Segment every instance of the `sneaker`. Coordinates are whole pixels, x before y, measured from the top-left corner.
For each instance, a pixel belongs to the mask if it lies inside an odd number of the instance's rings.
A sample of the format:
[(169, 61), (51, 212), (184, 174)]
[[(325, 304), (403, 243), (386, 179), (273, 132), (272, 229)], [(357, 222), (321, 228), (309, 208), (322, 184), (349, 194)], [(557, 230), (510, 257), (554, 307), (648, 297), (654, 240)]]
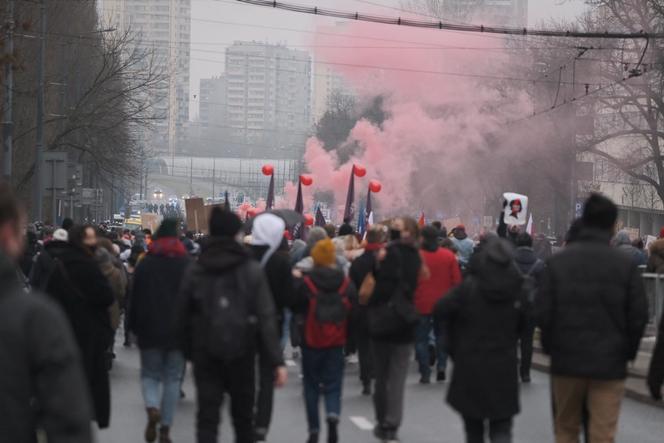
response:
[(446, 373), (443, 369), (443, 371), (438, 371), (437, 376), (437, 380), (438, 382), (442, 382), (446, 381)]
[(319, 438), (319, 434), (317, 433), (310, 433), (306, 443), (318, 443)]
[(531, 383), (531, 378), (529, 374), (526, 374), (521, 376), (521, 379), (523, 383)]
[(362, 395), (364, 396), (368, 396), (372, 395), (372, 391), (371, 382), (363, 382)]
[(374, 428), (373, 433), (376, 439), (383, 441), (387, 439), (387, 432), (381, 425), (377, 424)]
[(172, 441), (170, 438), (170, 430), (168, 426), (163, 426), (160, 428), (159, 437), (159, 443), (172, 443)]
[(430, 376), (426, 376), (422, 375), (419, 381), (420, 384), (426, 385), (430, 384)]
[(146, 427), (144, 436), (146, 442), (151, 443), (156, 441), (157, 437), (157, 427), (161, 419), (159, 410), (155, 408), (147, 408), (148, 423)]

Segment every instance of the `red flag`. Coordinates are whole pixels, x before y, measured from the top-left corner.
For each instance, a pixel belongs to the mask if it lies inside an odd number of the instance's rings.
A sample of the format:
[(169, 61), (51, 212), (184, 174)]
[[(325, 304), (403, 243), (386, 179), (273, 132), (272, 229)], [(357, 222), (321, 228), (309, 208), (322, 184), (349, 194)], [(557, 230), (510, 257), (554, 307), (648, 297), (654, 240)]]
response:
[(422, 227), (426, 226), (426, 221), (425, 217), (424, 212), (423, 210), (421, 213), (420, 219), (419, 217), (418, 224), (421, 229)]

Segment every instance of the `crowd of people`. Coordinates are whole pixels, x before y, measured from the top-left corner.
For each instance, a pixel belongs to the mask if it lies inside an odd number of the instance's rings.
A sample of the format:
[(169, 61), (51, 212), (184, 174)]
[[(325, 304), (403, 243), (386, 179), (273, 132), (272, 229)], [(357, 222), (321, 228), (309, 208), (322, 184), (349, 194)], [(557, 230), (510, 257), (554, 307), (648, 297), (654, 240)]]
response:
[[(183, 231), (179, 220), (165, 218), (157, 231), (111, 232), (65, 220), (59, 229), (25, 233), (26, 217), (10, 189), (0, 184), (0, 316), (1, 398), (0, 432), (9, 442), (31, 443), (38, 428), (50, 442), (85, 443), (92, 441), (91, 421), (100, 429), (109, 428), (111, 417), (110, 381), (117, 331), (124, 330), (123, 346), (139, 346), (142, 394), (146, 412), (145, 442), (171, 443), (171, 430), (188, 361), (192, 366), (196, 390), (196, 442), (216, 443), (224, 397), (230, 396), (230, 413), (237, 443), (267, 442), (273, 414), (274, 389), (287, 383), (285, 347), (301, 360), (304, 414), (308, 428), (307, 443), (338, 443), (342, 417), (344, 369), (351, 355), (357, 354), (362, 394), (373, 398), (376, 439), (395, 443), (407, 408), (404, 398), (408, 373), (414, 355), (422, 384), (449, 382), (446, 401), (462, 418), (468, 443), (511, 443), (513, 419), (520, 412), (519, 383), (529, 383), (535, 335), (550, 358), (552, 415), (556, 443), (576, 443), (583, 432), (591, 443), (609, 443), (615, 439), (629, 361), (635, 360), (649, 314), (639, 266), (664, 272), (664, 236), (652, 245), (650, 257), (615, 230), (618, 208), (607, 198), (595, 194), (586, 201), (582, 218), (574, 222), (561, 249), (553, 253), (547, 239), (534, 239), (518, 227), (502, 226), (473, 240), (462, 225), (449, 232), (438, 222), (425, 227), (407, 216), (371, 226), (362, 239), (349, 224), (311, 228), (304, 239), (293, 239), (286, 221), (276, 213), (260, 213), (248, 226), (229, 210), (216, 208), (211, 212), (208, 235), (199, 238)], [(664, 374), (664, 327), (662, 323), (647, 382), (653, 397), (660, 400)], [(322, 396), (324, 420), (319, 416)]]

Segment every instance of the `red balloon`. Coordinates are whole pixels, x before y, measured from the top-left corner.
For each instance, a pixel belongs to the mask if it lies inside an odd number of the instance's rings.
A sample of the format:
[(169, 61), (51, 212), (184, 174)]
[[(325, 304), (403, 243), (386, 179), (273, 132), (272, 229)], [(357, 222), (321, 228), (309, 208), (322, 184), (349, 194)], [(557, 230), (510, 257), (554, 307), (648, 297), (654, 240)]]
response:
[(381, 191), (382, 187), (381, 183), (379, 181), (375, 180), (371, 180), (369, 184), (369, 188), (371, 192), (375, 193), (379, 193)]
[(305, 225), (308, 226), (312, 226), (314, 223), (314, 217), (310, 214), (306, 214), (305, 216), (304, 214), (305, 221)]
[(354, 165), (354, 172), (357, 177), (361, 178), (365, 176), (367, 172), (366, 168), (360, 165)]
[(257, 213), (257, 209), (255, 208), (249, 208), (247, 211), (247, 215), (251, 218), (255, 217)]
[(269, 176), (273, 175), (274, 171), (274, 167), (273, 166), (268, 164), (269, 165), (264, 165), (262, 168), (262, 173), (267, 176)]
[(313, 178), (309, 175), (301, 175), (300, 178), (301, 184), (305, 186), (309, 186), (312, 185), (313, 181)]

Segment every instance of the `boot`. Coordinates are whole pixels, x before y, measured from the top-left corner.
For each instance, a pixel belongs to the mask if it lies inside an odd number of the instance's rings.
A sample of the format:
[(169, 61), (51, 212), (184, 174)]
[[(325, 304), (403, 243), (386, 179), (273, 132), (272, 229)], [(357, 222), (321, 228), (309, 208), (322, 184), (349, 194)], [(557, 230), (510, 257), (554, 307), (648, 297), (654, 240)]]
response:
[(339, 419), (336, 417), (330, 417), (327, 419), (328, 429), (328, 438), (327, 443), (338, 443), (338, 427)]
[(159, 434), (159, 443), (172, 443), (172, 441), (170, 438), (169, 431), (170, 433), (170, 428), (167, 426), (161, 426)]
[(151, 443), (156, 441), (157, 437), (157, 427), (160, 421), (160, 411), (155, 408), (147, 408), (147, 412), (148, 422), (146, 428), (144, 437), (146, 442)]
[(310, 433), (308, 439), (307, 438), (307, 443), (318, 443), (319, 434), (316, 432), (314, 433)]

